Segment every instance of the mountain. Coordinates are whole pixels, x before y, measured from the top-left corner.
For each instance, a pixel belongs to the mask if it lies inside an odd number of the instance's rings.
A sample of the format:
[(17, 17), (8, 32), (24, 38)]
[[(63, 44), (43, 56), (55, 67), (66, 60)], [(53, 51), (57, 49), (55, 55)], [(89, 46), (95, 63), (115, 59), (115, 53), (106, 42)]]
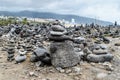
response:
[(84, 24), (88, 23), (86, 24), (92, 24), (90, 23), (96, 22), (97, 24), (104, 25), (111, 25), (112, 23), (113, 22), (104, 21), (91, 18), (85, 17), (74, 15), (69, 15), (65, 14), (67, 15), (53, 13), (47, 12), (41, 12), (27, 11), (13, 12), (4, 11), (0, 11), (0, 15), (9, 16), (16, 16), (23, 17), (21, 16), (28, 17), (37, 18), (50, 19), (54, 19), (63, 20), (63, 19), (67, 21), (71, 21), (71, 19), (75, 19), (76, 24), (77, 23)]

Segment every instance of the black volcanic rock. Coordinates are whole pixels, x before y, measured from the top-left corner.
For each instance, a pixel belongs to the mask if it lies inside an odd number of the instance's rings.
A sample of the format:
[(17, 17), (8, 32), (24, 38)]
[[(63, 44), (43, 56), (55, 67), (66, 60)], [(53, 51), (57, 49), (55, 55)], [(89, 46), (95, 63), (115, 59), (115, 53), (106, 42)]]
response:
[(76, 54), (74, 50), (73, 43), (69, 41), (65, 41), (67, 42), (57, 42), (51, 43), (50, 47), (51, 57), (51, 61), (53, 66), (55, 67), (59, 67), (63, 68), (70, 67), (77, 65), (80, 61), (80, 57)]

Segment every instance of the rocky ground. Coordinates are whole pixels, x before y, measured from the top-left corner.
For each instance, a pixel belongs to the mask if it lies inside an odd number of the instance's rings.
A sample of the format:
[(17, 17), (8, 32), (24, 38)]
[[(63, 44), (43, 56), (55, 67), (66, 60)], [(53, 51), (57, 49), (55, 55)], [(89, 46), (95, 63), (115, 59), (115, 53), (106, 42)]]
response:
[[(120, 52), (120, 47), (113, 45), (117, 42), (120, 42), (120, 38), (108, 38), (111, 40), (110, 44), (108, 44), (114, 56), (114, 60), (110, 63), (109, 62), (101, 63), (94, 63), (82, 62), (78, 65), (75, 66), (71, 68), (61, 69), (62, 68), (57, 68), (57, 69), (51, 66), (37, 67), (36, 68), (35, 64), (30, 62), (29, 58), (26, 58), (28, 59), (24, 62), (19, 64), (15, 64), (15, 62), (9, 62), (5, 59), (7, 59), (7, 53), (6, 51), (2, 51), (2, 48), (0, 48), (0, 80), (120, 80), (120, 55), (119, 50)], [(27, 56), (29, 57), (29, 55)]]

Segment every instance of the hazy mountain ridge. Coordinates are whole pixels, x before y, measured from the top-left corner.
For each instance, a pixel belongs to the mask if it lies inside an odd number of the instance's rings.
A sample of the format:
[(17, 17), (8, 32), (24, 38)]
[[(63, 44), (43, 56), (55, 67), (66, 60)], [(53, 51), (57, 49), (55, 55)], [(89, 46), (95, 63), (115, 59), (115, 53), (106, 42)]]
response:
[(65, 19), (63, 20), (71, 21), (71, 19), (75, 19), (75, 22), (78, 23), (87, 24), (85, 23), (90, 24), (92, 23), (95, 22), (98, 24), (103, 25), (109, 25), (113, 23), (111, 22), (105, 21), (93, 19), (93, 18), (84, 17), (75, 15), (66, 15), (53, 13), (47, 12), (42, 12), (28, 11), (13, 12), (5, 11), (0, 11), (0, 15), (9, 16), (18, 16), (23, 17), (21, 16), (30, 17), (36, 18), (51, 19), (51, 18), (54, 19), (62, 20)]

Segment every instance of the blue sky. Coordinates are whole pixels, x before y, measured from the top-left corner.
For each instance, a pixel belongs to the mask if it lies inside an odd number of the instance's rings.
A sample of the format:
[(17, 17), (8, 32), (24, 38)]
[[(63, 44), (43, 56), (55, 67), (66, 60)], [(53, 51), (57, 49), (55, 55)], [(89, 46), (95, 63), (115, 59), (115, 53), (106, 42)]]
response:
[(43, 12), (53, 12), (63, 14), (74, 14), (76, 15), (88, 17), (95, 18), (108, 21), (115, 22), (113, 21), (118, 21), (119, 24), (120, 22), (120, 0), (0, 0), (0, 10), (3, 11), (14, 11), (29, 10)]

